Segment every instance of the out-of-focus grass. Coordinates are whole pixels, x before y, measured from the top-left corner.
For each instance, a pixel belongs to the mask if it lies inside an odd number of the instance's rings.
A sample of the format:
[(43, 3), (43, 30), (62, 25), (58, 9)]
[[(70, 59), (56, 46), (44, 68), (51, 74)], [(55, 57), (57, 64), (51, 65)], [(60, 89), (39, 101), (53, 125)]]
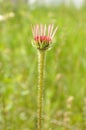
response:
[[(44, 90), (44, 102), (43, 123), (44, 121), (43, 128), (45, 130), (85, 130), (86, 126), (86, 66), (86, 18), (85, 14), (86, 10), (85, 8), (78, 11), (76, 9), (72, 8), (69, 9), (64, 7), (52, 8), (43, 8), (45, 7), (31, 8), (19, 7), (19, 9), (14, 8), (15, 17), (2, 22), (0, 22), (0, 130), (36, 130), (37, 126), (36, 127), (37, 121), (37, 56), (36, 49), (32, 48), (31, 41), (33, 40), (31, 32), (31, 24), (40, 23), (48, 24), (53, 22), (57, 26), (59, 26), (59, 30), (55, 37), (54, 42), (55, 42), (54, 46), (52, 50), (47, 52), (46, 65), (45, 83)], [(0, 10), (3, 15), (12, 11), (12, 7), (4, 5)]]

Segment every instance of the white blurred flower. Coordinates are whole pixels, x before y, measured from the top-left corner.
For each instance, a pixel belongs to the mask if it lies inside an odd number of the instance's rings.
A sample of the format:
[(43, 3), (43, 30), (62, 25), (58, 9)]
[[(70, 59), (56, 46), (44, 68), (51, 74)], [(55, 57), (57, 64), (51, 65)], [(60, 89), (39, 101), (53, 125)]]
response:
[(4, 21), (5, 19), (3, 15), (0, 15), (0, 21)]
[(0, 21), (4, 21), (10, 18), (12, 18), (16, 15), (12, 12), (2, 15), (0, 15)]

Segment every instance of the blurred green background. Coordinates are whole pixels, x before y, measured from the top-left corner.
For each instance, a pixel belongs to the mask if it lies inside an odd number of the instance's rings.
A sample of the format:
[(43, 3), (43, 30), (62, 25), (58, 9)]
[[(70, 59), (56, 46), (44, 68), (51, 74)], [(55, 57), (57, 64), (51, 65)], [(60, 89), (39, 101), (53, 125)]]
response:
[(43, 107), (44, 105), (43, 118), (43, 130), (86, 130), (86, 10), (85, 6), (78, 10), (72, 6), (71, 8), (61, 5), (57, 7), (46, 6), (48, 7), (40, 6), (34, 6), (28, 5), (24, 3), (15, 5), (9, 2), (1, 2), (0, 5), (0, 130), (37, 130), (37, 79), (38, 81), (37, 50), (32, 46), (31, 42), (33, 39), (31, 29), (31, 24), (38, 24), (36, 23), (48, 24), (53, 23), (60, 28), (54, 38), (54, 46), (51, 50), (47, 52), (46, 63), (45, 79), (44, 92), (44, 97), (43, 95), (44, 100)]

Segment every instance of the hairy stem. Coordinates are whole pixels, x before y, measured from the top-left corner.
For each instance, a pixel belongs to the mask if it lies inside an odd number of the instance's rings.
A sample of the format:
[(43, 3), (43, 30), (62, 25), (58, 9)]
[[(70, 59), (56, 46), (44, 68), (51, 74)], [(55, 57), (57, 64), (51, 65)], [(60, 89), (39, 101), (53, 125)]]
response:
[(43, 95), (43, 85), (44, 71), (44, 66), (45, 62), (44, 64), (45, 60), (45, 51), (39, 51), (38, 49), (38, 72), (39, 76), (38, 85), (38, 130), (41, 130), (42, 128), (42, 109)]

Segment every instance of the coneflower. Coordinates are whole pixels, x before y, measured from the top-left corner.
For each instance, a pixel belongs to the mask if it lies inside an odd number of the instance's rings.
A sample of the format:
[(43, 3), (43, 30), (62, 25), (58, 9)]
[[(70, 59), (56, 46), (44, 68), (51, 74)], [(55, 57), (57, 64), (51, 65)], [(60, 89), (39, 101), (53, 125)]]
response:
[(32, 26), (33, 40), (34, 38), (33, 43), (33, 45), (37, 48), (38, 52), (38, 74), (39, 78), (38, 83), (38, 130), (41, 130), (42, 126), (42, 110), (43, 94), (43, 86), (44, 72), (45, 56), (45, 54), (46, 50), (50, 49), (53, 43), (53, 38), (58, 28), (56, 27), (54, 30), (54, 25), (52, 24), (48, 25), (48, 26), (40, 24), (41, 25), (36, 24), (38, 25)]

